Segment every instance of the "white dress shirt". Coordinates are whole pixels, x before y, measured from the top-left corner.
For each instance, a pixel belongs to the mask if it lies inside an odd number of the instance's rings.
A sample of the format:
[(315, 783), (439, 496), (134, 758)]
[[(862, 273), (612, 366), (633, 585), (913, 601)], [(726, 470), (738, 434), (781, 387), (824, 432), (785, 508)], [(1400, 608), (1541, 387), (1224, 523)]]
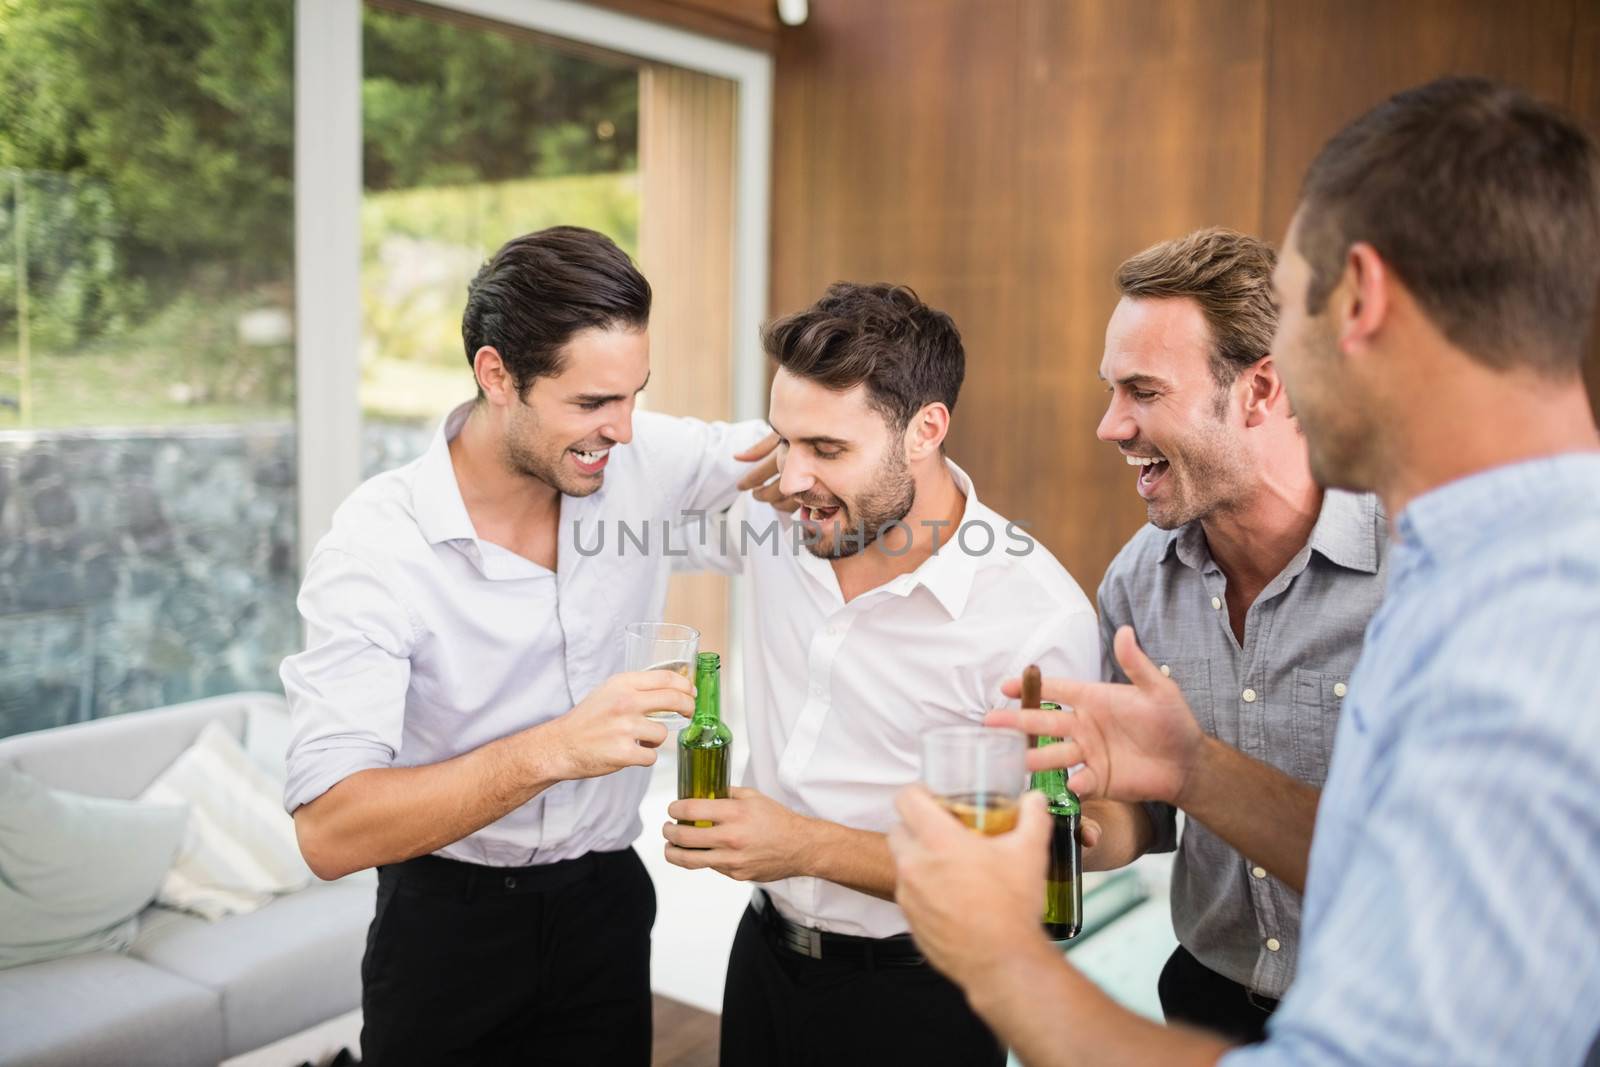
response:
[[(960, 542), (953, 527), (941, 530), (941, 549), (916, 569), (845, 603), (831, 564), (796, 546), (786, 517), (744, 496), (721, 528), (710, 529), (706, 565), (746, 574), (750, 598), (743, 637), (747, 736), (733, 742), (750, 746), (745, 783), (797, 812), (859, 829), (886, 832), (896, 820), (893, 801), (899, 789), (920, 779), (920, 735), (934, 727), (980, 723), (988, 709), (1016, 704), (1002, 695), (1001, 684), (1036, 662), (1047, 676), (1097, 679), (1100, 661), (1095, 611), (1083, 591), (1051, 553), (980, 502), (966, 473), (948, 464), (966, 498), (960, 529), (971, 528)], [(780, 912), (793, 921), (827, 931), (881, 939), (908, 931), (897, 905), (814, 877), (798, 877), (764, 885)], [(785, 533), (758, 546), (754, 539), (778, 521)]]
[[(765, 434), (765, 423), (711, 424), (644, 412), (635, 413), (633, 443), (613, 448), (602, 488), (588, 497), (561, 496), (557, 570), (553, 571), (477, 536), (458, 487), (447, 446), (470, 412), (470, 402), (450, 413), (422, 458), (365, 482), (342, 504), (308, 564), (298, 604), (308, 628), (308, 648), (284, 661), (281, 673), (293, 718), (284, 806), (292, 812), (360, 769), (435, 764), (565, 713), (623, 665), (622, 629), (630, 622), (660, 620), (672, 561), (663, 551), (663, 523), (679, 523), (682, 510), (726, 508), (746, 467), (731, 458)], [(629, 768), (605, 777), (558, 783), (499, 820), (438, 852), (446, 857), (495, 867), (541, 864), (627, 847), (642, 830), (638, 810), (651, 774), (647, 768)], [(649, 525), (649, 552), (620, 537), (619, 521), (637, 534)]]

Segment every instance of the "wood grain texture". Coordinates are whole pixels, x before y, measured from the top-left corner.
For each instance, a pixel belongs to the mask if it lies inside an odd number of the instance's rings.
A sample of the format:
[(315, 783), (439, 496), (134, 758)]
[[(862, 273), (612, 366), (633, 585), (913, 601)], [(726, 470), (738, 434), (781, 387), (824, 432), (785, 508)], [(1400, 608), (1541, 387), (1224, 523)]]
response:
[(1556, 103), (1566, 103), (1569, 89), (1575, 12), (1573, 0), (1414, 0), (1399, 4), (1381, 0), (1297, 0), (1272, 6), (1268, 92), (1266, 230), (1277, 241), (1288, 226), (1304, 171), (1321, 145), (1338, 129), (1393, 93), (1446, 74), (1480, 74), (1518, 86)]
[(1143, 509), (1115, 449), (1093, 438), (1105, 402), (1097, 377), (1105, 321), (1117, 299), (1110, 279), (1117, 262), (1151, 242), (1211, 222), (1254, 228), (1260, 216), (1264, 0), (1143, 2), (1137, 20), (1113, 0), (1007, 0), (1003, 2), (885, 0), (869, 5), (815, 2), (807, 27), (779, 35), (772, 310), (778, 314), (806, 305), (833, 279), (902, 281), (954, 317), (965, 341), (969, 366), (949, 445), (951, 457), (973, 475), (980, 496), (1008, 517), (1026, 522), (1092, 594), (1108, 561), (1143, 520)]
[(951, 434), (950, 455), (973, 475), (983, 499), (1011, 518), (1026, 520), (1091, 594), (1111, 558), (1144, 519), (1127, 467), (1093, 435), (1106, 401), (1097, 377), (1106, 320), (1116, 301), (1110, 275), (1119, 261), (1150, 243), (1216, 223), (1281, 241), (1305, 166), (1329, 134), (1388, 94), (1447, 72), (1485, 73), (1562, 102), (1594, 121), (1600, 110), (1600, 0), (1137, 0), (812, 0), (808, 25), (778, 31), (771, 310), (778, 315), (805, 305), (836, 279), (902, 281), (954, 316), (968, 346), (968, 373)]

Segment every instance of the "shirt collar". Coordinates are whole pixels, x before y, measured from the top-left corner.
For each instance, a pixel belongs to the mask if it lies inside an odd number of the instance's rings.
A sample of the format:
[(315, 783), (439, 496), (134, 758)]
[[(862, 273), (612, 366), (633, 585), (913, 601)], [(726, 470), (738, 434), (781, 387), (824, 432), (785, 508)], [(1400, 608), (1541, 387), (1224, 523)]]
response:
[(450, 456), (449, 444), (460, 431), (475, 402), (468, 401), (453, 409), (442, 421), (428, 448), (419, 461), (412, 487), (412, 502), (417, 524), (430, 545), (459, 540), (476, 540), (476, 532), (463, 501)]
[(981, 557), (969, 553), (958, 541), (958, 532), (970, 522), (987, 523), (990, 529), (983, 542), (992, 552), (999, 544), (1004, 531), (996, 528), (995, 515), (979, 501), (971, 477), (955, 463), (946, 457), (946, 464), (959, 489), (965, 494), (965, 505), (959, 522), (953, 528), (940, 528), (940, 549), (907, 577), (925, 588), (940, 602), (952, 619), (959, 618), (965, 609)]
[(1600, 452), (1577, 452), (1519, 462), (1472, 474), (1434, 489), (1413, 499), (1397, 518), (1396, 527), (1400, 540), (1433, 557), (1465, 552), (1500, 533), (1508, 525), (1526, 523), (1530, 514), (1547, 514), (1568, 500), (1589, 504), (1600, 481)]
[[(1377, 573), (1380, 565), (1380, 523), (1377, 512), (1378, 504), (1375, 495), (1329, 490), (1324, 493), (1320, 512), (1303, 555), (1309, 558), (1309, 552), (1314, 551), (1338, 566), (1366, 573)], [(1215, 566), (1199, 519), (1167, 532), (1167, 539), (1160, 557), (1163, 561), (1175, 552), (1180, 560), (1192, 569), (1203, 572)]]

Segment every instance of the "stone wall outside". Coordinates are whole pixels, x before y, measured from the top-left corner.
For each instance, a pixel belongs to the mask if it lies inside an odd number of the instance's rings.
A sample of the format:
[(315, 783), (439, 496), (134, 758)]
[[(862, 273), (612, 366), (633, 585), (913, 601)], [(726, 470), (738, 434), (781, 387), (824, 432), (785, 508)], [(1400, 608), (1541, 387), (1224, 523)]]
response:
[[(279, 688), (277, 671), (282, 658), (299, 647), (296, 463), (292, 422), (142, 430), (73, 430), (0, 433), (0, 736), (234, 691)], [(424, 448), (430, 429), (373, 423), (364, 429), (364, 466), (368, 474), (408, 461)]]

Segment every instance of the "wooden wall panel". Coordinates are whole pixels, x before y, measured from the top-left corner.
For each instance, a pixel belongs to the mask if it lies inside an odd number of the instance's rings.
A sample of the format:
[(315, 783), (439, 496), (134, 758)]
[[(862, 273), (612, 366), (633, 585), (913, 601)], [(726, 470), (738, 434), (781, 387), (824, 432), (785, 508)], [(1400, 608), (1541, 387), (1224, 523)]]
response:
[[(1595, 0), (1521, 0), (1515, 5), (1496, 0), (1418, 0), (1400, 5), (1378, 0), (1296, 0), (1291, 4), (1275, 5), (1271, 31), (1267, 132), (1268, 167), (1263, 232), (1276, 242), (1282, 239), (1295, 205), (1302, 175), (1320, 146), (1342, 126), (1396, 91), (1445, 74), (1478, 74), (1498, 79), (1570, 108), (1600, 136), (1600, 3)], [(1591, 345), (1588, 374), (1591, 396), (1600, 412), (1600, 339)]]
[(1107, 319), (1118, 298), (1111, 278), (1119, 262), (1150, 244), (1210, 223), (1253, 231), (1260, 212), (1265, 17), (1263, 0), (1147, 0), (1134, 20), (1116, 0), (1029, 0), (1020, 42), (1022, 136), (1013, 155), (1024, 186), (1014, 239), (1024, 267), (1014, 342), (968, 374), (967, 403), (951, 446), (958, 462), (968, 462), (991, 503), (1008, 516), (1036, 521), (1034, 531), (1092, 594), (1106, 565), (1146, 518), (1129, 469), (1114, 447), (1093, 436), (1109, 399), (1098, 376)]
[(1113, 448), (1093, 438), (1105, 402), (1097, 377), (1105, 321), (1116, 300), (1110, 277), (1120, 259), (1156, 240), (1213, 221), (1252, 229), (1260, 215), (1264, 0), (1223, 0), (1202, 7), (1183, 0), (1152, 1), (1136, 21), (1117, 0), (1020, 0), (982, 4), (957, 0), (881, 0), (872, 4), (814, 2), (808, 26), (780, 35), (775, 154), (772, 308), (778, 314), (806, 305), (833, 279), (903, 281), (957, 320), (969, 355), (949, 453), (973, 475), (984, 499), (1012, 519), (1025, 520), (1091, 592), (1110, 558), (1142, 521), (1143, 509)]
[(1600, 118), (1600, 0), (1138, 0), (812, 0), (808, 25), (778, 31), (775, 127), (772, 310), (779, 314), (809, 303), (831, 279), (904, 281), (954, 316), (967, 342), (969, 368), (951, 439), (951, 455), (973, 474), (985, 499), (1010, 517), (1034, 520), (1043, 539), (1089, 591), (1144, 514), (1122, 463), (1092, 436), (1105, 402), (1096, 374), (1114, 293), (1109, 276), (1120, 259), (1151, 243), (1205, 224), (1226, 224), (1280, 241), (1310, 156), (1339, 126), (1389, 93), (1447, 72), (1487, 73)]
[(1407, 0), (1296, 0), (1272, 6), (1268, 89), (1266, 213), (1262, 224), (1275, 241), (1280, 240), (1291, 216), (1303, 173), (1318, 149), (1339, 128), (1394, 92), (1445, 74), (1480, 74), (1510, 83), (1557, 103), (1567, 102), (1574, 36), (1575, 0)]

